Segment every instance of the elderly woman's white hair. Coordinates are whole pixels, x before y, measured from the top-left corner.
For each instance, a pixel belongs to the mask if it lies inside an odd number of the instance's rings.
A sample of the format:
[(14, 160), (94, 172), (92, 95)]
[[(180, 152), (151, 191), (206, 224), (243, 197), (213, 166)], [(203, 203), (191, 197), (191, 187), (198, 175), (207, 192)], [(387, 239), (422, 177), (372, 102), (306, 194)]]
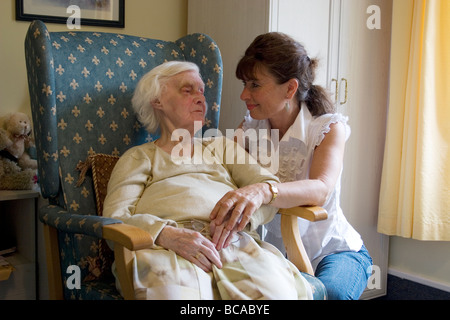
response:
[(200, 73), (197, 65), (193, 63), (184, 61), (170, 61), (162, 64), (154, 68), (142, 77), (135, 90), (132, 100), (132, 105), (134, 110), (137, 115), (139, 121), (145, 126), (146, 130), (150, 133), (156, 132), (159, 126), (160, 118), (159, 120), (152, 105), (152, 103), (160, 98), (163, 89), (169, 79), (174, 76), (183, 72), (189, 71), (193, 71)]

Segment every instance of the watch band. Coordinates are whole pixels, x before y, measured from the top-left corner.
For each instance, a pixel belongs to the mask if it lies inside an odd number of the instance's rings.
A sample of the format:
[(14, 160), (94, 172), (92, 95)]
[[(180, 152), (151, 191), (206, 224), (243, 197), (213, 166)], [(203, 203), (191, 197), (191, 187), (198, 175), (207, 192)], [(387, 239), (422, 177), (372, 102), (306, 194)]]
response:
[(267, 183), (269, 186), (270, 190), (272, 194), (272, 198), (270, 202), (267, 204), (269, 205), (273, 203), (277, 197), (278, 195), (278, 189), (276, 185), (270, 182), (264, 182)]

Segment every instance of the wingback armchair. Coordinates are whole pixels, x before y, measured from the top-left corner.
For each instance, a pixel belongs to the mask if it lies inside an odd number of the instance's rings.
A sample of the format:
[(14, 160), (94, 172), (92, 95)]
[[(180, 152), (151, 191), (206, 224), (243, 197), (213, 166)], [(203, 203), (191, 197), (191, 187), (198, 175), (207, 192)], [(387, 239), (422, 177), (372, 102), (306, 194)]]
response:
[[(121, 34), (94, 32), (50, 32), (42, 21), (33, 21), (30, 26), (25, 41), (26, 62), (38, 161), (39, 182), (43, 198), (48, 199), (48, 204), (39, 210), (39, 218), (44, 224), (46, 244), (50, 299), (133, 299), (134, 295), (130, 275), (132, 252), (148, 246), (153, 241), (148, 233), (119, 221), (101, 216), (102, 189), (97, 185), (108, 183), (93, 170), (92, 174), (86, 173), (86, 160), (104, 154), (101, 166), (112, 167), (116, 158), (132, 147), (156, 139), (157, 135), (149, 135), (136, 119), (131, 107), (131, 99), (136, 85), (141, 77), (155, 66), (169, 60), (184, 60), (197, 63), (206, 86), (205, 96), (208, 106), (205, 129), (218, 128), (222, 83), (222, 58), (218, 47), (211, 38), (203, 34), (191, 34), (173, 42)], [(120, 282), (124, 297), (118, 293), (110, 268), (114, 258), (121, 276)], [(316, 278), (309, 277), (315, 288), (315, 298), (322, 298), (326, 296), (323, 286)], [(114, 256), (104, 240), (114, 241)], [(287, 228), (288, 232), (295, 243), (295, 228)], [(81, 281), (77, 282), (73, 277), (77, 271)], [(313, 213), (313, 219), (321, 216), (308, 211)], [(79, 181), (80, 173), (84, 179)]]

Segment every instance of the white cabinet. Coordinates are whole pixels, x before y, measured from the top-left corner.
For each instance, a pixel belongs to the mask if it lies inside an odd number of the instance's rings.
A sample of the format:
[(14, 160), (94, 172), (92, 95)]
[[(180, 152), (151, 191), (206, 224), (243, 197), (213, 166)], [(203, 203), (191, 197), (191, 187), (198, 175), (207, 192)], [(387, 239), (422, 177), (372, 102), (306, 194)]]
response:
[(235, 68), (244, 51), (257, 35), (271, 31), (280, 31), (288, 34), (304, 44), (311, 57), (317, 57), (320, 61), (316, 79), (318, 84), (325, 86), (332, 92), (338, 111), (349, 116), (349, 123), (352, 129), (352, 134), (346, 146), (342, 187), (342, 207), (347, 218), (363, 237), (365, 243), (373, 258), (375, 266), (374, 289), (365, 291), (363, 298), (371, 298), (385, 294), (386, 288), (388, 249), (388, 237), (377, 233), (377, 224), (379, 189), (384, 148), (388, 94), (390, 40), (392, 8), (392, 0), (189, 0), (188, 32), (201, 32), (209, 34), (218, 44), (223, 56), (224, 66), (224, 78), (220, 128), (222, 132), (229, 128), (236, 128), (242, 120), (246, 111), (245, 106), (239, 97), (242, 90), (242, 84), (235, 77)]
[[(380, 272), (377, 285), (379, 289), (366, 291), (362, 298), (379, 296), (386, 292), (388, 260), (389, 238), (377, 232), (378, 205), (386, 131), (386, 122), (388, 99), (389, 77), (390, 45), (392, 6), (392, 0), (347, 0), (333, 1), (332, 14), (333, 28), (340, 31), (333, 33), (329, 54), (338, 60), (330, 65), (328, 87), (335, 93), (336, 78), (339, 92), (336, 96), (337, 109), (348, 116), (352, 134), (346, 145), (341, 199), (343, 211), (350, 222), (361, 235), (376, 265), (375, 272)], [(379, 19), (380, 29), (373, 29), (371, 23), (374, 18)], [(372, 11), (374, 4), (377, 11)]]

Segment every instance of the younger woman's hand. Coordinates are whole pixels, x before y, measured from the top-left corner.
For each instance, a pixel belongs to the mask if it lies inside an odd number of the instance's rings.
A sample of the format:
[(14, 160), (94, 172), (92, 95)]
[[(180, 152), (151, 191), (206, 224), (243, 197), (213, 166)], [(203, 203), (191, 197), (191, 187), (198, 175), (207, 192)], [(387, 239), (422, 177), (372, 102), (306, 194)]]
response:
[(210, 215), (211, 223), (211, 231), (212, 241), (218, 250), (227, 246), (236, 232), (242, 231), (250, 221), (252, 214), (265, 203), (269, 203), (272, 197), (268, 184), (264, 183), (257, 183), (234, 190), (229, 192), (222, 197), (213, 209)]

